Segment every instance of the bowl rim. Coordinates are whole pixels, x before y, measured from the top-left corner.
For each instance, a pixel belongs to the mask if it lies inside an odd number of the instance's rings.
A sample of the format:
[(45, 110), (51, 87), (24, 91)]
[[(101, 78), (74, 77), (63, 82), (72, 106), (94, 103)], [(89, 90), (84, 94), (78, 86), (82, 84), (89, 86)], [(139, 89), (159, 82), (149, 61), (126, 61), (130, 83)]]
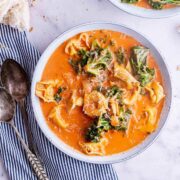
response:
[[(138, 17), (152, 19), (160, 19), (173, 17), (179, 15), (180, 15), (180, 7), (177, 6), (177, 7), (166, 9), (158, 10), (152, 9), (148, 9), (141, 7), (136, 6), (132, 4), (129, 4), (123, 3), (117, 0), (108, 0), (112, 5), (121, 10), (131, 15)], [(174, 10), (177, 9), (177, 11)]]
[[(31, 91), (31, 99), (32, 105), (36, 120), (40, 128), (43, 133), (47, 138), (55, 147), (69, 156), (78, 160), (90, 163), (99, 164), (109, 164), (118, 163), (123, 161), (128, 160), (136, 156), (141, 153), (145, 150), (152, 145), (159, 135), (162, 129), (168, 120), (172, 104), (172, 87), (170, 74), (167, 66), (160, 52), (148, 39), (148, 38), (132, 28), (130, 28), (124, 25), (116, 23), (100, 21), (96, 22), (94, 22), (84, 23), (73, 27), (68, 30), (65, 31), (51, 42), (46, 49), (42, 54), (35, 68), (32, 80)], [(168, 102), (166, 109), (167, 113), (164, 115), (166, 116), (161, 126), (161, 127), (156, 130), (156, 133), (148, 143), (141, 147), (138, 147), (144, 144), (144, 142), (142, 142), (134, 147), (139, 149), (134, 153), (132, 153), (128, 156), (123, 158), (114, 158), (113, 161), (110, 157), (123, 155), (124, 153), (128, 153), (128, 151), (132, 151), (133, 152), (133, 148), (124, 152), (113, 155), (105, 156), (101, 157), (95, 156), (89, 156), (85, 155), (66, 144), (60, 139), (54, 133), (48, 126), (43, 115), (43, 123), (40, 122), (39, 113), (43, 114), (42, 113), (42, 109), (40, 113), (39, 111), (38, 113), (37, 106), (37, 100), (40, 107), (39, 99), (35, 96), (35, 85), (37, 81), (35, 76), (39, 74), (39, 69), (41, 69), (41, 62), (46, 58), (46, 62), (44, 66), (45, 67), (49, 59), (49, 55), (48, 57), (46, 57), (46, 53), (50, 52), (50, 49), (54, 46), (54, 48), (51, 52), (51, 56), (53, 53), (58, 47), (61, 43), (57, 44), (58, 40), (60, 39), (67, 34), (71, 33), (73, 30), (80, 29), (87, 26), (92, 27), (96, 25), (105, 26), (116, 26), (120, 28), (120, 27), (130, 31), (141, 37), (151, 45), (157, 52), (161, 58), (163, 64), (164, 64), (168, 78), (169, 82), (168, 87), (171, 90), (168, 94), (169, 97)], [(66, 147), (61, 147), (60, 144), (63, 145), (62, 144)], [(147, 142), (147, 138), (143, 141)], [(108, 160), (104, 158), (109, 157)], [(136, 38), (131, 35), (133, 38), (138, 39)], [(46, 132), (47, 129), (50, 132)], [(84, 32), (82, 31), (81, 31), (77, 33)], [(92, 28), (91, 30), (96, 30)], [(67, 151), (68, 147), (70, 149)], [(74, 35), (70, 36), (73, 37)], [(65, 39), (66, 40), (70, 38)], [(42, 71), (43, 72), (44, 68)], [(41, 75), (42, 77), (42, 72)]]

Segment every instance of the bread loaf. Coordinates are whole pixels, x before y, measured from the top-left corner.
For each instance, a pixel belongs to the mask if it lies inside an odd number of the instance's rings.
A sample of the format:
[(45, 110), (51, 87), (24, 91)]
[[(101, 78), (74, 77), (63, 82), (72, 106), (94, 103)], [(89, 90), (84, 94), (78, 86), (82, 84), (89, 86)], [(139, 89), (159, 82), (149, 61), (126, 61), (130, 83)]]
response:
[(15, 28), (17, 28), (22, 31), (25, 30), (29, 30), (30, 26), (30, 24), (29, 5), (27, 0), (0, 0), (0, 23), (5, 23), (3, 24), (9, 25)]

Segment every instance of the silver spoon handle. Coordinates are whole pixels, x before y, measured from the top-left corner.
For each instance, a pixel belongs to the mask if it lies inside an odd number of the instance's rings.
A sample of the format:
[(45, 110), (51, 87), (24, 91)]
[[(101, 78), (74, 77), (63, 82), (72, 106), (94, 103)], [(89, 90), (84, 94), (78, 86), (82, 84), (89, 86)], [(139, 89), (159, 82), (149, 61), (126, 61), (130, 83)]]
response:
[(30, 128), (28, 117), (27, 112), (25, 107), (25, 103), (24, 100), (21, 100), (19, 103), (23, 119), (23, 123), (24, 121), (27, 136), (29, 148), (31, 151), (32, 152), (37, 155), (38, 155), (37, 149), (33, 141), (33, 136), (31, 131)]
[(36, 157), (29, 149), (27, 145), (25, 143), (23, 139), (22, 139), (20, 134), (17, 129), (14, 125), (13, 123), (10, 123), (16, 133), (16, 134), (22, 145), (26, 153), (28, 159), (35, 173), (39, 180), (49, 180), (43, 167), (41, 163)]

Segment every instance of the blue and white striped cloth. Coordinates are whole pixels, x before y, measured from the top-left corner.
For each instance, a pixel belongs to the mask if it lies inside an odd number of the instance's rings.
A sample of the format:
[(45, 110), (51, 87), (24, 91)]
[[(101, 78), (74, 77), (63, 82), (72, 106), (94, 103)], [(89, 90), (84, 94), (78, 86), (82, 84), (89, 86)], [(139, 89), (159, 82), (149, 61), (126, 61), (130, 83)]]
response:
[[(45, 165), (50, 180), (114, 180), (118, 179), (111, 165), (97, 165), (81, 162), (70, 157), (61, 152), (52, 145), (45, 137), (40, 130), (35, 120), (31, 105), (30, 99), (28, 96), (27, 103), (27, 109), (29, 117), (31, 128), (33, 135), (35, 141), (39, 152)], [(29, 43), (27, 39), (26, 34), (14, 29), (4, 25), (0, 24), (0, 63), (2, 63), (5, 59), (10, 58), (17, 60), (25, 69), (28, 74), (31, 80), (33, 73), (36, 63), (40, 56), (39, 52)], [(4, 123), (0, 123), (0, 157), (3, 161), (9, 175), (10, 179), (15, 180), (35, 180), (36, 178), (32, 171), (26, 158), (26, 156), (19, 142), (16, 137), (15, 133), (9, 125)], [(27, 138), (25, 134), (25, 130), (22, 121), (21, 114), (17, 106), (16, 113), (14, 118), (15, 124), (22, 136), (27, 142)]]

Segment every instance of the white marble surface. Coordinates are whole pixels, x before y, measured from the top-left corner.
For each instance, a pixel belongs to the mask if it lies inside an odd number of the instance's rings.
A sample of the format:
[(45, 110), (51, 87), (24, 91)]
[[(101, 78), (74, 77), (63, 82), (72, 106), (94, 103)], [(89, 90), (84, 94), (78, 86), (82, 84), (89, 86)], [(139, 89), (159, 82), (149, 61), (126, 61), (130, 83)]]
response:
[[(162, 53), (169, 68), (172, 79), (173, 87), (173, 105), (169, 120), (158, 139), (148, 150), (129, 161), (114, 165), (120, 180), (179, 180), (180, 178), (180, 99), (180, 71), (177, 71), (177, 66), (180, 65), (180, 34), (177, 33), (176, 29), (180, 24), (180, 16), (172, 17), (174, 18), (152, 20), (135, 17), (127, 14), (119, 10), (113, 6), (106, 0), (51, 0), (38, 0), (35, 6), (31, 8), (31, 23), (34, 30), (29, 34), (29, 38), (34, 45), (42, 52), (53, 39), (64, 31), (74, 26), (85, 22), (96, 21), (110, 21), (124, 24), (137, 30), (147, 36), (156, 46)], [(6, 174), (2, 167), (0, 167), (0, 180), (6, 180)]]

